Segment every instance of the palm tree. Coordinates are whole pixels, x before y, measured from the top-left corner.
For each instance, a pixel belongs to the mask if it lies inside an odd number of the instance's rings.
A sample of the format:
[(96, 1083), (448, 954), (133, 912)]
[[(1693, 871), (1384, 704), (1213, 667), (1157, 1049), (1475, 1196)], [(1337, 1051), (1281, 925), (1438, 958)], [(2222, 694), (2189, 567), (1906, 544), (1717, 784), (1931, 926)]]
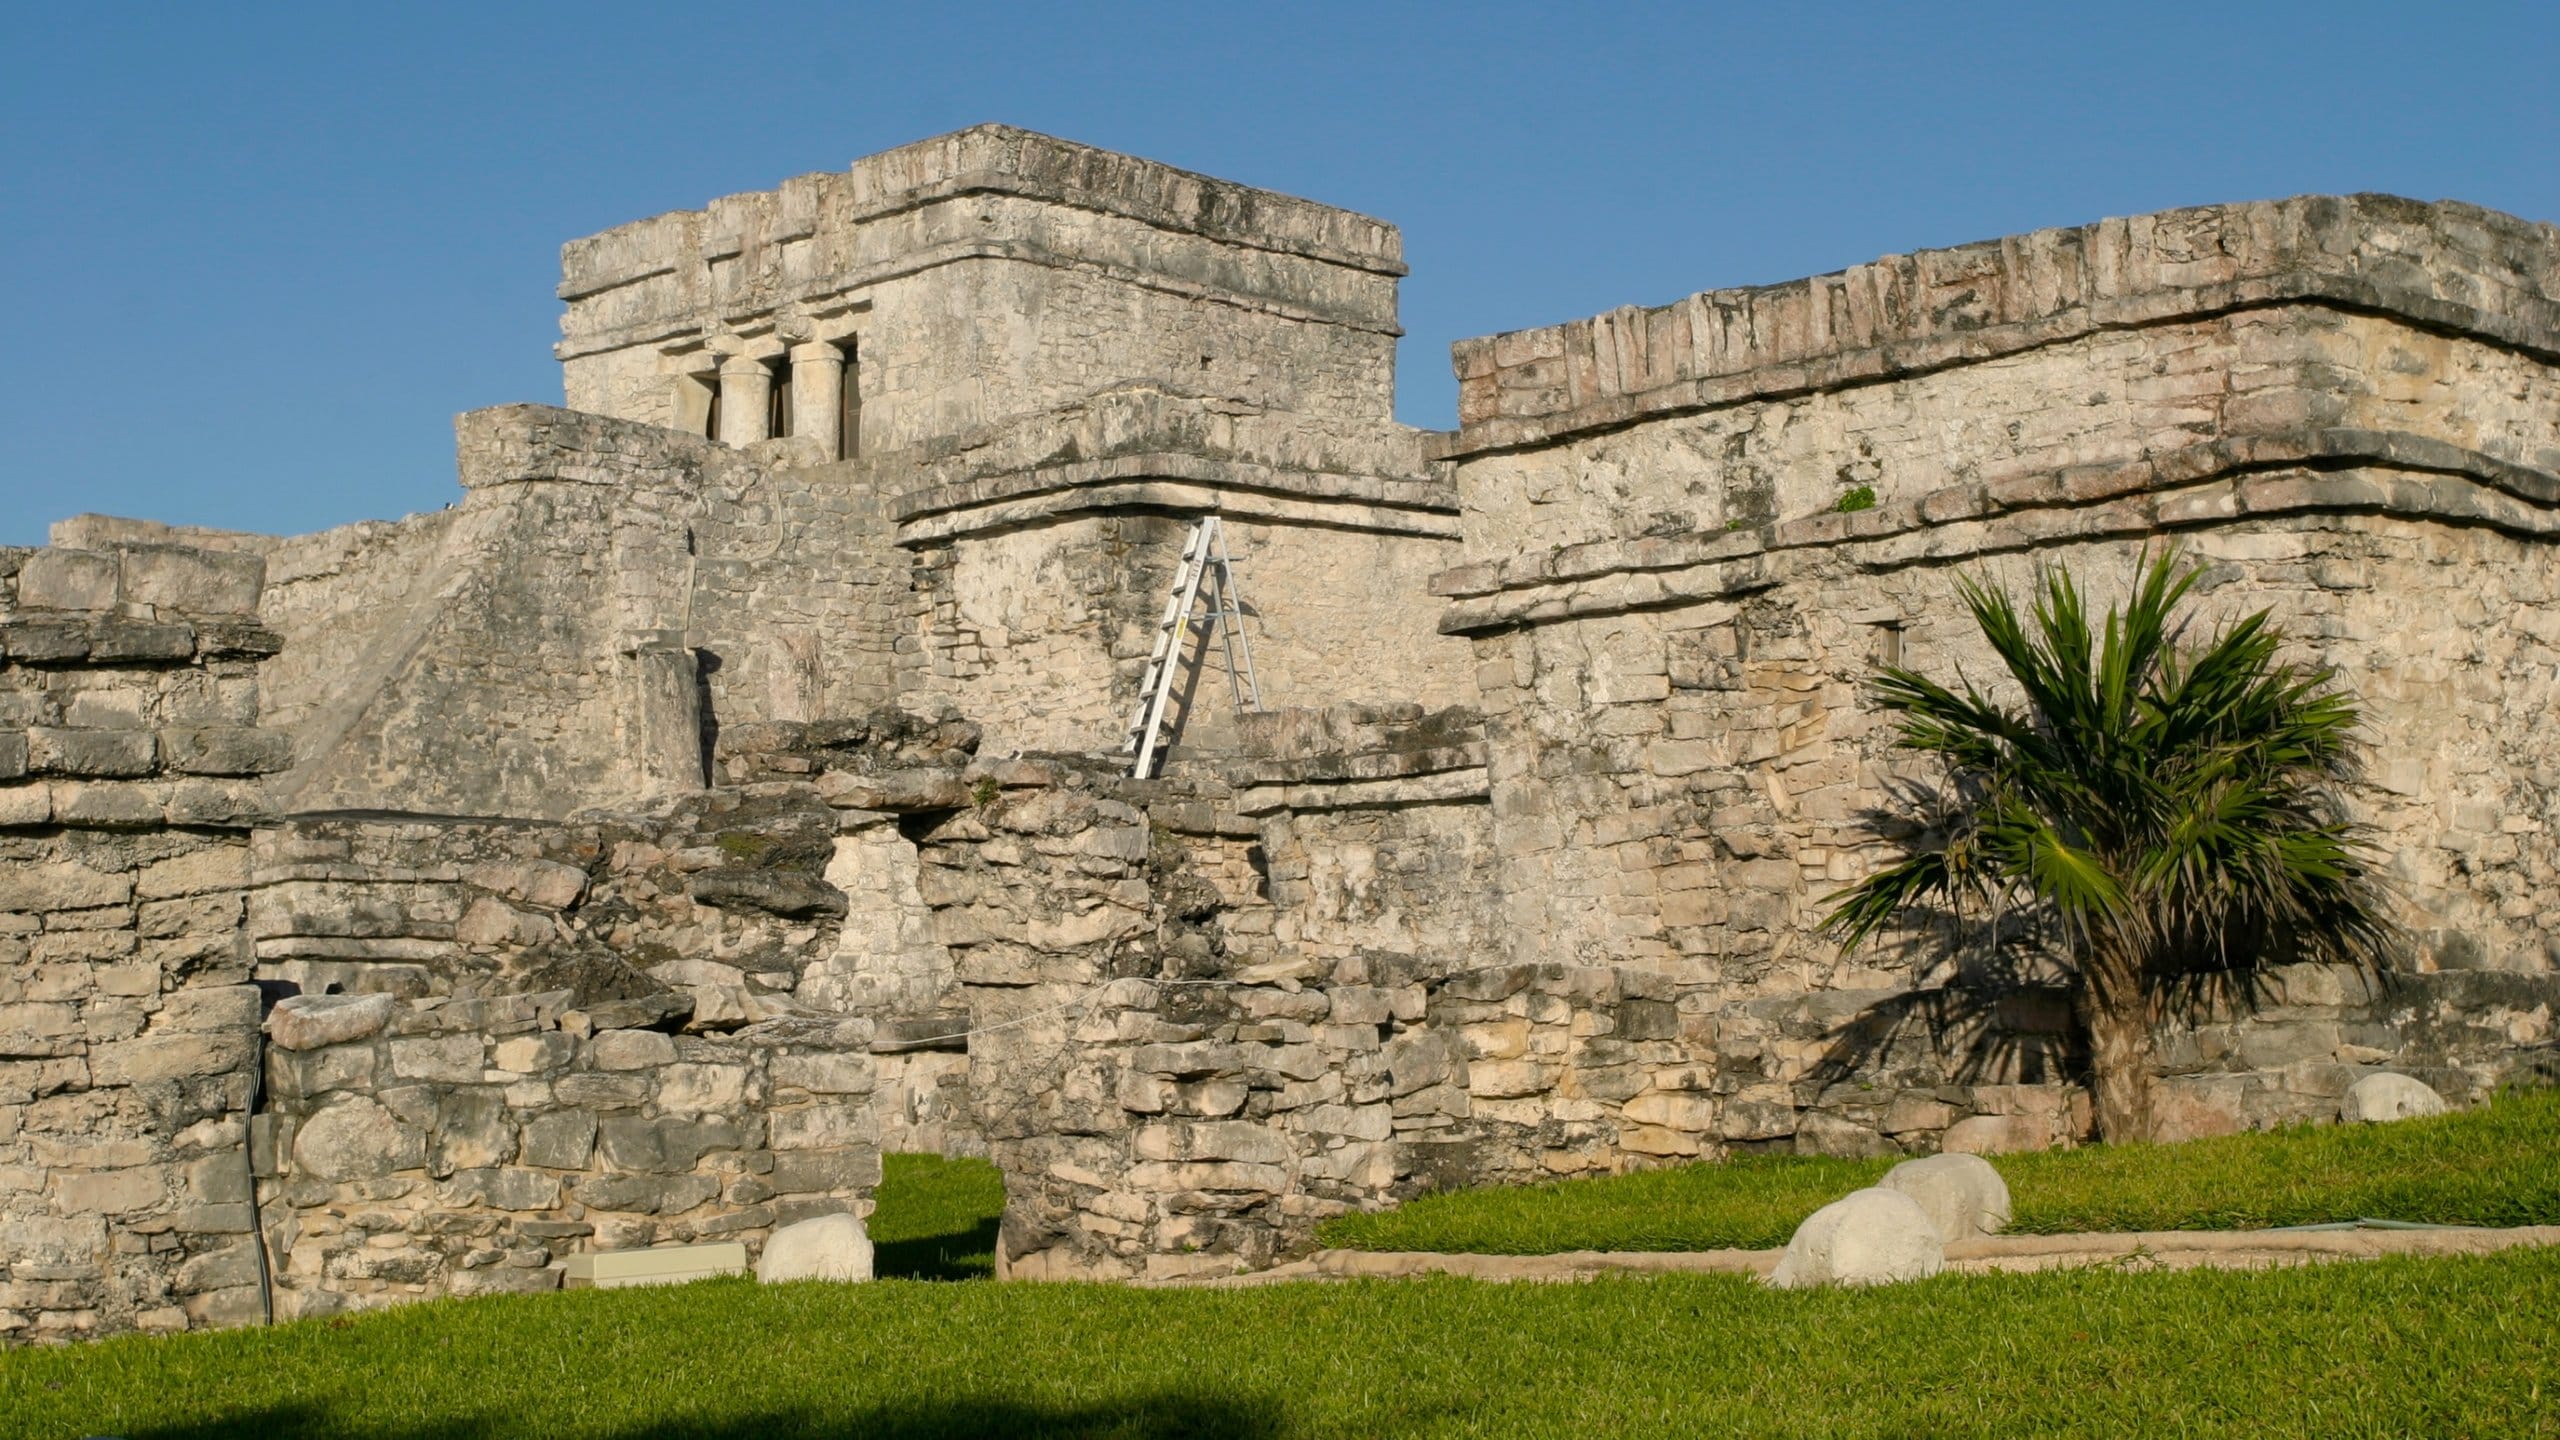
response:
[(1959, 581), (1965, 604), (2025, 699), (2022, 708), (1986, 697), (1959, 673), (1960, 693), (1898, 666), (1883, 671), (1873, 693), (1900, 721), (1899, 746), (1941, 759), (1949, 782), (1897, 862), (1831, 897), (1823, 927), (1851, 950), (1901, 915), (2032, 911), (2048, 921), (2078, 979), (2075, 1010), (2089, 1041), (2097, 1128), (2110, 1141), (2153, 1138), (2153, 1021), (2168, 986), (2182, 977), (2282, 960), (2339, 959), (2378, 965), (2392, 947), (2386, 899), (2364, 829), (2345, 815), (2337, 794), (2354, 769), (2358, 706), (2334, 685), (2334, 671), (2280, 660), (2284, 637), (2263, 610), (2189, 645), (2174, 613), (2196, 583), (2201, 567), (2180, 572), (2174, 548), (2144, 560), (2129, 603), (2094, 629), (2080, 590), (2062, 568), (2038, 570), (2031, 626), (2006, 593), (1971, 579)]

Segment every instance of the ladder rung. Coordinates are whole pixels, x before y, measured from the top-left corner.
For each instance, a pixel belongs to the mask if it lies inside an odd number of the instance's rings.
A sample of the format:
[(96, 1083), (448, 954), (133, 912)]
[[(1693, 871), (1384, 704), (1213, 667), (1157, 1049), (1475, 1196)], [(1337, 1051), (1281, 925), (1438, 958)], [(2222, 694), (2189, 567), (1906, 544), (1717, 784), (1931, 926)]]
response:
[[(1246, 616), (1234, 561), (1226, 549), (1220, 516), (1201, 516), (1186, 539), (1177, 573), (1155, 636), (1141, 686), (1138, 706), (1121, 748), (1135, 756), (1131, 774), (1143, 777), (1152, 767), (1159, 750), (1177, 662), (1176, 639), (1206, 626), (1221, 636), (1226, 652), (1229, 684), (1240, 712), (1260, 709), (1258, 681), (1254, 676), (1249, 641), (1240, 623)], [(1201, 581), (1208, 580), (1208, 610), (1199, 610)]]

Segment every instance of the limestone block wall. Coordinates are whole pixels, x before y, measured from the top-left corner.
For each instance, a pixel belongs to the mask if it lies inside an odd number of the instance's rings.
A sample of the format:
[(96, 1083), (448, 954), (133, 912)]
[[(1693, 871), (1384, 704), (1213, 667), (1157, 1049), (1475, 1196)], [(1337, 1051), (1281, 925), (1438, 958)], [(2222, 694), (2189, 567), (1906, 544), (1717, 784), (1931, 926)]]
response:
[[(1501, 830), (1486, 762), (1501, 753), (1467, 715), (1342, 707), (1256, 720), (1256, 756), (1223, 777), (1128, 782), (1100, 763), (977, 761), (937, 778), (889, 767), (867, 776), (862, 798), (892, 807), (918, 861), (917, 890), (968, 1012), (967, 1087), (988, 1152), (1008, 1176), (1004, 1273), (1027, 1277), (1157, 1277), (1250, 1268), (1305, 1242), (1316, 1219), (1446, 1186), (1514, 1182), (1762, 1150), (1855, 1155), (2036, 1148), (2085, 1140), (2090, 1122), (2067, 996), (2052, 976), (1931, 968), (1906, 952), (1820, 969), (1815, 952), (1757, 938), (1745, 957), (1683, 967), (1625, 959), (1503, 961), (1508, 915), (1492, 848)], [(2268, 970), (2250, 990), (2199, 994), (2165, 1020), (2159, 1037), (2172, 1126), (2189, 1135), (2333, 1118), (2347, 1086), (2383, 1067), (2416, 1073), (2458, 1097), (2560, 1073), (2550, 1022), (2560, 991), (2548, 973), (2449, 970), (2384, 974), (2300, 964)], [(1232, 838), (1243, 819), (1259, 824), (1260, 845)]]
[[(1110, 752), (1118, 747), (1136, 704), (1153, 640), (1194, 522), (1193, 513), (1138, 513), (1074, 516), (917, 546), (914, 564), (915, 691), (946, 701), (986, 724), (990, 751)], [(1433, 629), (1408, 598), (1449, 548), (1441, 540), (1371, 530), (1270, 522), (1229, 513), (1223, 525), (1246, 604), (1241, 626), (1264, 707), (1406, 699), (1437, 707), (1473, 698), (1470, 658)], [(1225, 648), (1215, 633), (1191, 636), (1170, 713), (1178, 755), (1234, 753), (1239, 744)]]
[(581, 807), (625, 805), (703, 785), (710, 742), (722, 724), (809, 718), (875, 703), (887, 694), (906, 577), (876, 494), (841, 467), (794, 473), (664, 430), (536, 407), (511, 407), (464, 416), (459, 425), (465, 500), (454, 510), (386, 532), (362, 528), (278, 544), (277, 557), (293, 566), (276, 617), (310, 657), (271, 678), (275, 706), (294, 722), (300, 762), (282, 797), (295, 811), (387, 810), (436, 815), (555, 819)]
[(1427, 711), (1422, 706), (1343, 704), (1247, 716), (1243, 727), (1247, 755), (1228, 768), (1237, 785), (1234, 809), (1258, 823), (1275, 946), (1321, 975), (1344, 960), (1381, 953), (1407, 957), (1420, 974), (1435, 978), (1488, 963), (1498, 945), (1490, 926), (1501, 912), (1486, 769), (1488, 756), (1482, 717), (1466, 707)]
[[(2121, 590), (2144, 545), (2179, 542), (2208, 566), (2207, 623), (2267, 607), (2364, 702), (2375, 763), (2353, 798), (2383, 836), (2414, 940), (2398, 1001), (2357, 1010), (2360, 1039), (2322, 1002), (2259, 999), (2251, 1042), (2183, 1042), (2181, 1065), (2262, 1078), (2196, 1080), (2192, 1124), (2218, 1128), (2323, 1112), (2357, 1064), (2462, 1064), (2464, 1090), (2547, 1063), (2534, 1000), (2493, 1006), (2513, 1033), (2436, 1042), (2437, 999), (2474, 982), (2430, 978), (2493, 969), (2536, 996), (2551, 984), (2551, 768), (2533, 734), (2560, 678), (2545, 573), (2560, 485), (2552, 231), (2473, 211), (2361, 197), (2181, 212), (1907, 258), (1766, 291), (1725, 294), (1460, 348), (1471, 408), (1451, 442), (1474, 562), (1438, 577), (1446, 630), (1476, 636), (1507, 944), (1516, 962), (1639, 963), (1712, 992), (1721, 1046), (1753, 1049), (1767, 1080), (1804, 1090), (1841, 1065), (1887, 1064), (1911, 1031), (1990, 1025), (1997, 1042), (1919, 1051), (1907, 1075), (1941, 1085), (1986, 1062), (2019, 1082), (2067, 1065), (2058, 1021), (2005, 1037), (2029, 1006), (1987, 1006), (1994, 977), (2056, 983), (2023, 942), (1957, 959), (1917, 940), (1845, 958), (1813, 929), (1824, 896), (1878, 862), (1873, 815), (1891, 785), (1932, 783), (1896, 755), (1863, 690), (1879, 663), (1997, 676), (1953, 590), (1958, 573), (2022, 588), (2038, 563), (2068, 563), (2100, 596)], [(1860, 488), (1873, 508), (1838, 510)]]
[(871, 1120), (870, 1026), (863, 1020), (775, 1020), (714, 1037), (623, 1027), (641, 1016), (627, 1005), (574, 1006), (570, 991), (470, 999), (370, 997), (372, 1030), (297, 1049), (294, 1030), (280, 1024), (266, 1063), (272, 1106), (257, 1119), (264, 1230), (274, 1254), (278, 1316), (326, 1315), (432, 1296), (553, 1290), (569, 1257), (585, 1251), (737, 1239), (754, 1254), (774, 1227), (827, 1213), (867, 1214), (880, 1169)]
[[(1888, 504), (1963, 485), (1999, 485), (2088, 465), (2148, 456), (2164, 469), (2262, 466), (2285, 456), (2371, 448), (2356, 432), (2423, 437), (2501, 463), (2550, 469), (2560, 446), (2560, 396), (2548, 361), (2486, 340), (2436, 331), (2407, 316), (2378, 316), (2298, 302), (2100, 331), (1975, 361), (1807, 390), (1790, 375), (1747, 374), (1760, 387), (1727, 403), (1651, 416), (1633, 425), (1470, 458), (1465, 467), (1471, 559), (1511, 560), (1525, 549), (1743, 528), (1822, 513), (1859, 488)], [(1535, 556), (1570, 574), (1573, 554)], [(2263, 442), (2251, 450), (2214, 452), (2247, 438)]]
[[(1939, 564), (1892, 564), (1889, 546), (1852, 542), (1825, 560), (1744, 565), (1750, 576), (1722, 599), (1556, 621), (1483, 638), (1485, 699), (1512, 745), (1496, 744), (1494, 787), (1522, 952), (1636, 955), (1741, 979), (1827, 948), (1807, 929), (1820, 897), (1872, 863), (1870, 809), (1906, 767), (1861, 695), (1876, 664), (1892, 656), (1935, 673), (1996, 674)], [(2270, 608), (2298, 639), (2303, 657), (2336, 666), (2364, 706), (2374, 763), (2355, 796), (2384, 839), (2425, 967), (2547, 970), (2554, 898), (2550, 763), (2536, 735), (2556, 684), (2546, 546), (2509, 535), (2377, 517), (2277, 515), (2190, 534), (2191, 554), (2214, 568), (2201, 608), (2213, 620)], [(2068, 563), (2101, 594), (2120, 592), (2140, 554), (2140, 536), (2100, 537), (1979, 558), (1968, 571), (2020, 588), (2037, 562)], [(1626, 896), (1622, 876), (1647, 871), (1657, 891)]]
[[(2546, 348), (2560, 286), (2560, 236), (2551, 227), (2453, 202), (2426, 204), (2379, 194), (2188, 208), (1884, 259), (1838, 273), (1755, 289), (1704, 292), (1655, 310), (1629, 306), (1592, 319), (1459, 343), (1452, 351), (1461, 386), (1461, 450), (1542, 446), (1570, 435), (1786, 391), (1834, 391), (2042, 349), (2104, 331), (2300, 303), (2329, 310), (2391, 313), (2428, 330)], [(2174, 381), (2147, 394), (2118, 392), (2118, 402), (2160, 402), (2181, 386)]]
[(487, 1001), (562, 988), (573, 1008), (611, 1007), (627, 1021), (716, 1035), (770, 1020), (857, 1016), (876, 1023), (877, 1126), (887, 1148), (961, 1154), (978, 1150), (957, 1031), (966, 1028), (949, 957), (931, 934), (916, 896), (917, 854), (891, 813), (863, 808), (862, 775), (884, 756), (940, 769), (936, 800), (962, 803), (957, 773), (975, 742), (975, 727), (886, 713), (864, 722), (743, 724), (723, 732), (717, 766), (729, 783), (636, 812), (585, 811), (557, 824), (302, 816), (259, 831), (249, 916), (262, 978), (310, 992), (387, 993), (410, 999)]
[[(2037, 1118), (2046, 1144), (2069, 1130), (2070, 1097), (2054, 1080), (1921, 1091), (1894, 1109), (1894, 1140), (1827, 1112), (1800, 1119), (1795, 1092), (1720, 1053), (1715, 993), (1636, 966), (1490, 965), (1464, 948), (1469, 915), (1491, 921), (1464, 863), (1378, 865), (1355, 886), (1383, 826), (1393, 839), (1436, 840), (1484, 804), (1418, 792), (1451, 783), (1422, 756), (1449, 755), (1447, 717), (1426, 728), (1347, 710), (1291, 726), (1301, 773), (1283, 785), (1294, 838), (1274, 851), (1272, 893), (1258, 899), (1304, 940), (1239, 944), (1218, 921), (1228, 908), (1214, 847), (1201, 874), (1196, 795), (1097, 773), (1015, 764), (987, 771), (1000, 785), (983, 804), (913, 817), (936, 928), (954, 954), (971, 1013), (970, 1080), (991, 1154), (1008, 1176), (1004, 1272), (1030, 1278), (1162, 1276), (1250, 1268), (1304, 1242), (1316, 1219), (1446, 1186), (1528, 1180), (1752, 1148), (1928, 1150), (1946, 1128), (1977, 1112)], [(1327, 730), (1351, 737), (1342, 751), (1310, 751)], [(1279, 856), (1319, 856), (1292, 882)], [(1829, 1016), (1806, 1016), (1799, 1033), (1825, 1036)]]
[(769, 364), (794, 343), (852, 350), (864, 452), (893, 450), (1048, 407), (1119, 380), (1185, 378), (1241, 400), (1384, 420), (1390, 406), (1400, 240), (1392, 227), (1366, 217), (1000, 126), (983, 126), (863, 159), (844, 172), (799, 177), (775, 191), (735, 196), (574, 241), (563, 249), (564, 339), (559, 347), (571, 407), (657, 425), (698, 424), (679, 399), (682, 375), (711, 373), (725, 356)]
[[(958, 434), (882, 468), (897, 486), (898, 542), (913, 555), (911, 607), (901, 639), (903, 689), (929, 702), (948, 703), (987, 727), (989, 751), (1114, 751), (1122, 741), (1187, 538), (1200, 516), (1219, 515), (1245, 600), (1240, 631), (1266, 708), (1414, 698), (1433, 705), (1463, 702), (1470, 686), (1466, 651), (1439, 634), (1413, 597), (1455, 553), (1456, 494), (1420, 457), (1419, 431), (1225, 401), (1175, 382), (1124, 385), (1017, 422)], [(1224, 637), (1193, 637), (1170, 715), (1187, 753), (1233, 753), (1237, 743)]]
[(582, 1003), (645, 1002), (700, 1029), (730, 1029), (788, 1013), (794, 991), (830, 965), (845, 905), (822, 878), (834, 850), (835, 817), (805, 784), (700, 792), (643, 812), (586, 812), (556, 826), (302, 817), (258, 832), (249, 915), (263, 977), (315, 992), (390, 993), (409, 998), (479, 999), (565, 987)]
[(284, 736), (258, 727), (256, 667), (278, 642), (256, 624), (258, 559), (164, 543), (0, 551), (0, 1344), (239, 1323), (260, 1313), (246, 1146), (259, 1001), (242, 920), (250, 825), (261, 815), (259, 776), (286, 763)]

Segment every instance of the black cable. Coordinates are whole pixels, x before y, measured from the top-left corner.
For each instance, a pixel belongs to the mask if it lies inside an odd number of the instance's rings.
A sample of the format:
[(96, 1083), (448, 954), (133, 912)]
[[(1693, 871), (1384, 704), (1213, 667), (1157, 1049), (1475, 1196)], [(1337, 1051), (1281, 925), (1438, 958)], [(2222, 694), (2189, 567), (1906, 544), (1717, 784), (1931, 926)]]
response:
[(270, 1263), (264, 1232), (262, 1212), (259, 1201), (255, 1160), (254, 1123), (262, 1093), (264, 1039), (262, 1026), (253, 1032), (249, 1096), (244, 1118), (243, 1156), (250, 1210), (252, 1242), (256, 1252), (262, 1307), (262, 1325), (273, 1326), (275, 1317)]

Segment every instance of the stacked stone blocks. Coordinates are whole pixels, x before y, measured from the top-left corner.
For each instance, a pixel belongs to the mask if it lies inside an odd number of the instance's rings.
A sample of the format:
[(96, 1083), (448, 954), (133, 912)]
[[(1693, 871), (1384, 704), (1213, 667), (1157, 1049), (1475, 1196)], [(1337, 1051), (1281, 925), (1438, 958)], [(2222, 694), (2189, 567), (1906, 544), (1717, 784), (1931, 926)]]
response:
[(261, 575), (256, 559), (171, 546), (0, 551), (0, 1341), (240, 1323), (261, 1314), (246, 1148), (259, 1000), (240, 924), (248, 875), (247, 828), (264, 814), (258, 777), (290, 762), (286, 736), (259, 728), (253, 667), (277, 642), (256, 620)]

